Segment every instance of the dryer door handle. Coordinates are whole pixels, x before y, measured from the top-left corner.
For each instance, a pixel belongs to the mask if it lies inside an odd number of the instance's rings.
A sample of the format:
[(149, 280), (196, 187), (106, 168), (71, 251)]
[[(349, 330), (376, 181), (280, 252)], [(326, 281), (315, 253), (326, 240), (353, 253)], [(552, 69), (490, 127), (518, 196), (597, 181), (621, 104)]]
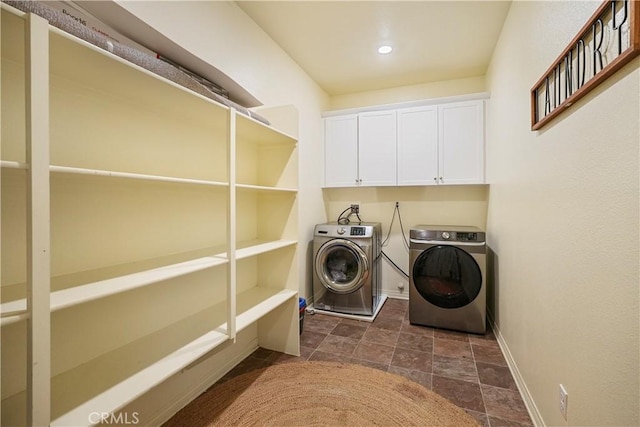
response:
[(428, 240), (410, 239), (410, 243), (422, 244), (441, 245), (464, 246), (473, 246), (477, 247), (484, 246), (487, 244), (484, 242), (474, 242), (452, 241)]

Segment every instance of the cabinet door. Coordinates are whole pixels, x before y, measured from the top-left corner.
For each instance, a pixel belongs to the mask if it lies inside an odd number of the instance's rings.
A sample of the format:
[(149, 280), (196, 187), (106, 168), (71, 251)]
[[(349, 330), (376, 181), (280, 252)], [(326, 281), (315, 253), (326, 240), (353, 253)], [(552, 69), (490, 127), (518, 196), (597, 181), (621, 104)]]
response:
[(430, 106), (397, 110), (398, 131), (397, 146), (398, 159), (397, 163), (398, 185), (434, 185), (438, 183), (438, 111), (436, 106)]
[(347, 116), (329, 117), (324, 119), (325, 129), (325, 187), (339, 187), (354, 186), (358, 184), (358, 173), (357, 167), (358, 163), (358, 124), (357, 115), (345, 115)]
[(439, 117), (439, 178), (441, 184), (471, 184), (484, 183), (484, 115), (483, 100), (440, 105), (438, 109)]
[(361, 186), (397, 186), (396, 165), (396, 110), (392, 111), (380, 111), (363, 113), (359, 114), (358, 139), (359, 177)]

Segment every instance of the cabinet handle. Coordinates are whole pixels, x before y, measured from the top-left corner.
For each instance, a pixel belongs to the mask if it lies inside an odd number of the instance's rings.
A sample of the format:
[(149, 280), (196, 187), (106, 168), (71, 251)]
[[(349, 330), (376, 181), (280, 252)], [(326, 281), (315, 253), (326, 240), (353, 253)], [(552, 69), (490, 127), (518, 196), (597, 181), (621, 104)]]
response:
[(432, 178), (435, 180), (433, 181), (437, 183), (438, 179), (437, 177), (436, 177)]
[(442, 181), (443, 183), (443, 178), (441, 177), (439, 177), (441, 183)]

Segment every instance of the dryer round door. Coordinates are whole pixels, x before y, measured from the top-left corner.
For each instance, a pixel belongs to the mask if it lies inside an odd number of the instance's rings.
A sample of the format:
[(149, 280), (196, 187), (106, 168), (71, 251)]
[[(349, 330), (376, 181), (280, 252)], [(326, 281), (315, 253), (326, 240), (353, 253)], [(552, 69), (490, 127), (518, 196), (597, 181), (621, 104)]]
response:
[(417, 292), (425, 299), (432, 304), (444, 308), (458, 308), (466, 306), (474, 300), (481, 291), (482, 283), (482, 275), (481, 270), (474, 258), (467, 252), (457, 247), (446, 245), (438, 245), (425, 250), (415, 260), (412, 271), (412, 279)]
[(369, 264), (366, 253), (356, 244), (350, 240), (340, 239), (333, 239), (323, 244), (317, 252), (315, 259), (315, 272), (323, 286), (335, 293), (342, 294), (348, 294), (356, 291), (364, 285), (369, 276)]

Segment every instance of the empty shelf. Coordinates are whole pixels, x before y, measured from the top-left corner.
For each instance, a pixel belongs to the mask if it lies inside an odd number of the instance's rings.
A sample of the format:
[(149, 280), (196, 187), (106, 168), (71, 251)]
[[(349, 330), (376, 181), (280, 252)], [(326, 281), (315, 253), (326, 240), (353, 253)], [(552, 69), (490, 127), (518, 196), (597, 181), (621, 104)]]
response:
[[(165, 351), (167, 347), (165, 343), (167, 334), (175, 337), (177, 328), (173, 325), (123, 347), (58, 376), (53, 379), (53, 387), (69, 401), (54, 404), (54, 415), (66, 406), (79, 400), (83, 402), (55, 419), (50, 425), (55, 426), (86, 425), (90, 423), (89, 414), (93, 413), (114, 412), (141, 396), (149, 390), (190, 365), (227, 340), (229, 336), (218, 328), (209, 326), (208, 331), (156, 361), (152, 362), (136, 360), (136, 364), (125, 363), (124, 360), (131, 360), (131, 354), (147, 354), (150, 348), (154, 351)], [(112, 370), (124, 379), (114, 385), (97, 373)], [(196, 324), (211, 321), (199, 313), (182, 322)], [(89, 385), (87, 390), (79, 390), (77, 382), (93, 381), (93, 384)], [(88, 400), (82, 401), (84, 392), (91, 396)], [(222, 319), (215, 319), (213, 323), (220, 323)], [(90, 387), (98, 387), (98, 393)], [(216, 310), (212, 307), (209, 311)]]
[(255, 143), (259, 145), (268, 144), (281, 144), (283, 143), (295, 145), (298, 141), (294, 137), (247, 116), (241, 115), (237, 115), (237, 134), (238, 140)]
[(194, 179), (163, 176), (142, 174), (113, 171), (90, 169), (72, 167), (58, 166), (50, 165), (50, 172), (73, 174), (87, 175), (120, 178), (167, 182), (216, 186), (224, 187), (229, 185), (223, 182), (213, 181)]
[[(51, 293), (50, 299), (52, 312), (73, 306), (156, 283), (227, 263), (227, 259), (219, 256), (205, 257), (135, 273), (57, 291)], [(25, 318), (26, 304), (26, 298), (1, 304), (0, 312), (2, 316), (2, 326), (13, 323)]]
[(15, 161), (11, 161), (3, 160), (1, 161), (0, 162), (0, 167), (8, 169), (28, 169), (28, 164), (26, 163)]
[(279, 289), (263, 287), (255, 287), (237, 295), (237, 307), (236, 330), (240, 331), (261, 318), (288, 300), (297, 296), (297, 291), (285, 289)]
[(255, 241), (238, 242), (238, 249), (236, 252), (236, 259), (241, 259), (246, 258), (279, 249), (297, 244), (297, 241), (293, 240), (286, 240), (264, 241), (255, 240)]
[[(114, 412), (136, 399), (150, 389), (199, 359), (213, 349), (227, 340), (228, 336), (223, 332), (227, 326), (225, 322), (157, 361), (136, 372), (117, 384), (111, 386), (53, 421), (51, 426), (86, 425), (88, 414), (95, 412)], [(260, 287), (255, 287), (239, 294), (237, 298), (238, 313), (236, 323), (237, 331), (241, 331), (290, 299), (297, 296), (297, 291)], [(74, 381), (82, 377), (85, 371), (99, 372), (116, 364), (118, 359), (125, 354), (146, 350), (147, 346), (159, 346), (154, 342), (167, 334), (165, 329), (112, 352), (73, 370), (62, 374), (54, 379), (54, 383), (61, 391), (73, 386)], [(191, 323), (204, 322), (205, 316), (198, 314), (185, 321)], [(215, 307), (208, 308), (209, 312), (218, 313), (224, 310)]]
[(244, 184), (237, 184), (235, 188), (246, 190), (264, 192), (270, 192), (297, 193), (297, 189), (293, 188), (285, 188), (265, 186), (254, 185)]

